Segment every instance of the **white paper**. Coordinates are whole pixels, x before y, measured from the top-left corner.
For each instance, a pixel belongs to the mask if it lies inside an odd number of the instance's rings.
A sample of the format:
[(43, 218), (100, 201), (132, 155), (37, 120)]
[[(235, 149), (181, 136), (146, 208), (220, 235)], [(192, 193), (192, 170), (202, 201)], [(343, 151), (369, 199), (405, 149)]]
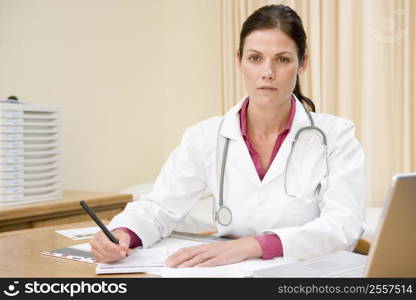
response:
[[(160, 270), (160, 275), (163, 277), (251, 277), (254, 271), (260, 269), (270, 267), (279, 264), (283, 264), (294, 261), (283, 258), (277, 258), (270, 260), (265, 260), (259, 258), (255, 259), (251, 259), (236, 263), (223, 266), (209, 267), (178, 268), (171, 268), (165, 267)], [(192, 246), (201, 244), (201, 242), (180, 239), (168, 238), (156, 243), (155, 248), (159, 245), (167, 247), (169, 255), (184, 247)]]
[(97, 226), (93, 227), (87, 227), (74, 229), (60, 230), (56, 230), (56, 232), (67, 237), (72, 239), (73, 240), (77, 240), (90, 239), (101, 229)]
[(146, 249), (135, 249), (131, 256), (127, 257), (120, 261), (109, 264), (97, 264), (96, 273), (99, 274), (124, 273), (136, 273), (145, 272), (159, 275), (163, 277), (216, 277), (216, 278), (231, 277), (235, 278), (242, 277), (251, 277), (254, 271), (280, 264), (283, 264), (294, 261), (282, 258), (277, 258), (269, 260), (264, 260), (259, 258), (246, 260), (238, 263), (214, 267), (173, 268), (166, 267), (165, 262), (168, 257), (181, 248), (204, 244), (199, 241), (195, 241), (176, 238), (164, 238), (150, 248)]
[(134, 249), (131, 255), (117, 262), (109, 264), (97, 264), (96, 272), (97, 274), (124, 273), (136, 273), (145, 272), (153, 274), (160, 275), (162, 268), (166, 266), (165, 262), (168, 256), (169, 256), (181, 248), (202, 244), (200, 242), (189, 240), (173, 238), (165, 238), (160, 241), (151, 247), (146, 249)]
[(165, 238), (160, 241), (151, 247), (152, 248), (165, 247), (167, 250), (168, 256), (172, 255), (174, 253), (180, 249), (186, 247), (187, 247), (204, 244), (200, 242), (189, 240), (173, 238)]
[(251, 277), (254, 271), (278, 265), (284, 264), (295, 261), (293, 260), (282, 258), (276, 258), (269, 260), (265, 260), (258, 258), (254, 259), (250, 259), (237, 263), (231, 265), (239, 269), (242, 274), (246, 277)]
[(159, 248), (140, 249), (136, 249), (132, 251), (131, 255), (117, 262), (111, 263), (97, 263), (96, 273), (99, 274), (123, 273), (127, 273), (146, 272), (152, 273), (154, 272), (159, 273), (161, 267), (165, 267), (165, 261), (167, 257), (167, 251), (166, 247), (157, 247)]
[(215, 278), (231, 277), (235, 278), (242, 277), (251, 277), (254, 271), (260, 269), (281, 264), (292, 262), (282, 258), (277, 258), (270, 260), (252, 259), (237, 263), (223, 266), (209, 267), (177, 268), (172, 268), (166, 267), (165, 262), (168, 256), (169, 256), (181, 248), (203, 244), (197, 241), (173, 238), (166, 238), (147, 249), (134, 249), (132, 255), (118, 262), (110, 264), (98, 264), (96, 270), (96, 274), (121, 273), (130, 273), (145, 272), (160, 275), (163, 277), (179, 277), (183, 278), (196, 277), (217, 277)]
[(244, 277), (251, 277), (254, 271), (260, 269), (282, 264), (288, 263), (289, 261), (282, 258), (271, 259), (273, 260), (252, 259), (236, 263), (222, 266), (210, 267), (177, 268), (170, 268), (166, 267), (161, 269), (160, 275), (163, 277), (195, 278), (208, 277), (222, 278), (227, 277), (235, 278)]

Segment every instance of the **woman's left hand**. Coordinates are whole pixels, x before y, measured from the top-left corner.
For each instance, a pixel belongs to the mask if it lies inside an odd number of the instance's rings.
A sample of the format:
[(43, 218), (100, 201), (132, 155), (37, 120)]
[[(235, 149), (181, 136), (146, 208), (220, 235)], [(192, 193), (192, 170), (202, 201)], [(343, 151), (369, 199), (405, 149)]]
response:
[(253, 258), (262, 256), (262, 250), (260, 245), (254, 237), (245, 237), (238, 239), (229, 241), (212, 243), (182, 248), (170, 256), (166, 261), (166, 265), (169, 267), (209, 267), (234, 263), (242, 261), (249, 258)]

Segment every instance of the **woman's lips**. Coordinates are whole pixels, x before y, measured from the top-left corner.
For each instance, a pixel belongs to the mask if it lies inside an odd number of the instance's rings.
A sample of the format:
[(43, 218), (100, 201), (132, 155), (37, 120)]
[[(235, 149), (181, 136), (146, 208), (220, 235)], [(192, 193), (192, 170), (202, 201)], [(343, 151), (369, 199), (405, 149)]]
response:
[(257, 88), (260, 92), (265, 93), (272, 93), (277, 91), (277, 88), (265, 86), (266, 87), (261, 87)]

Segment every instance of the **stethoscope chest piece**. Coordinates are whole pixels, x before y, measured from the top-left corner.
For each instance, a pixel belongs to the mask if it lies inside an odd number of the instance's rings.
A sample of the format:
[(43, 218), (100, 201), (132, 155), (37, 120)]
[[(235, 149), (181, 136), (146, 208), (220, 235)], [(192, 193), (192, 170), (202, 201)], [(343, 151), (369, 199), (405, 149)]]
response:
[(232, 215), (231, 211), (228, 207), (222, 206), (222, 208), (221, 206), (217, 212), (216, 211), (215, 219), (219, 224), (223, 226), (227, 226), (231, 224), (232, 220)]

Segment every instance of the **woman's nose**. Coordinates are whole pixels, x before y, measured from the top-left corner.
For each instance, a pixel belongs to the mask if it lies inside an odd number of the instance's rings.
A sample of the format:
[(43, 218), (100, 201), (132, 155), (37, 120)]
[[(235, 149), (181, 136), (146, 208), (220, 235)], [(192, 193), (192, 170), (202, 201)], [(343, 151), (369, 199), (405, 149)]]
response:
[(272, 67), (270, 64), (266, 64), (263, 69), (262, 74), (262, 79), (265, 80), (270, 80), (274, 79), (274, 75)]
[(273, 80), (274, 79), (272, 74), (271, 73), (269, 74), (263, 74), (262, 79), (265, 80)]

